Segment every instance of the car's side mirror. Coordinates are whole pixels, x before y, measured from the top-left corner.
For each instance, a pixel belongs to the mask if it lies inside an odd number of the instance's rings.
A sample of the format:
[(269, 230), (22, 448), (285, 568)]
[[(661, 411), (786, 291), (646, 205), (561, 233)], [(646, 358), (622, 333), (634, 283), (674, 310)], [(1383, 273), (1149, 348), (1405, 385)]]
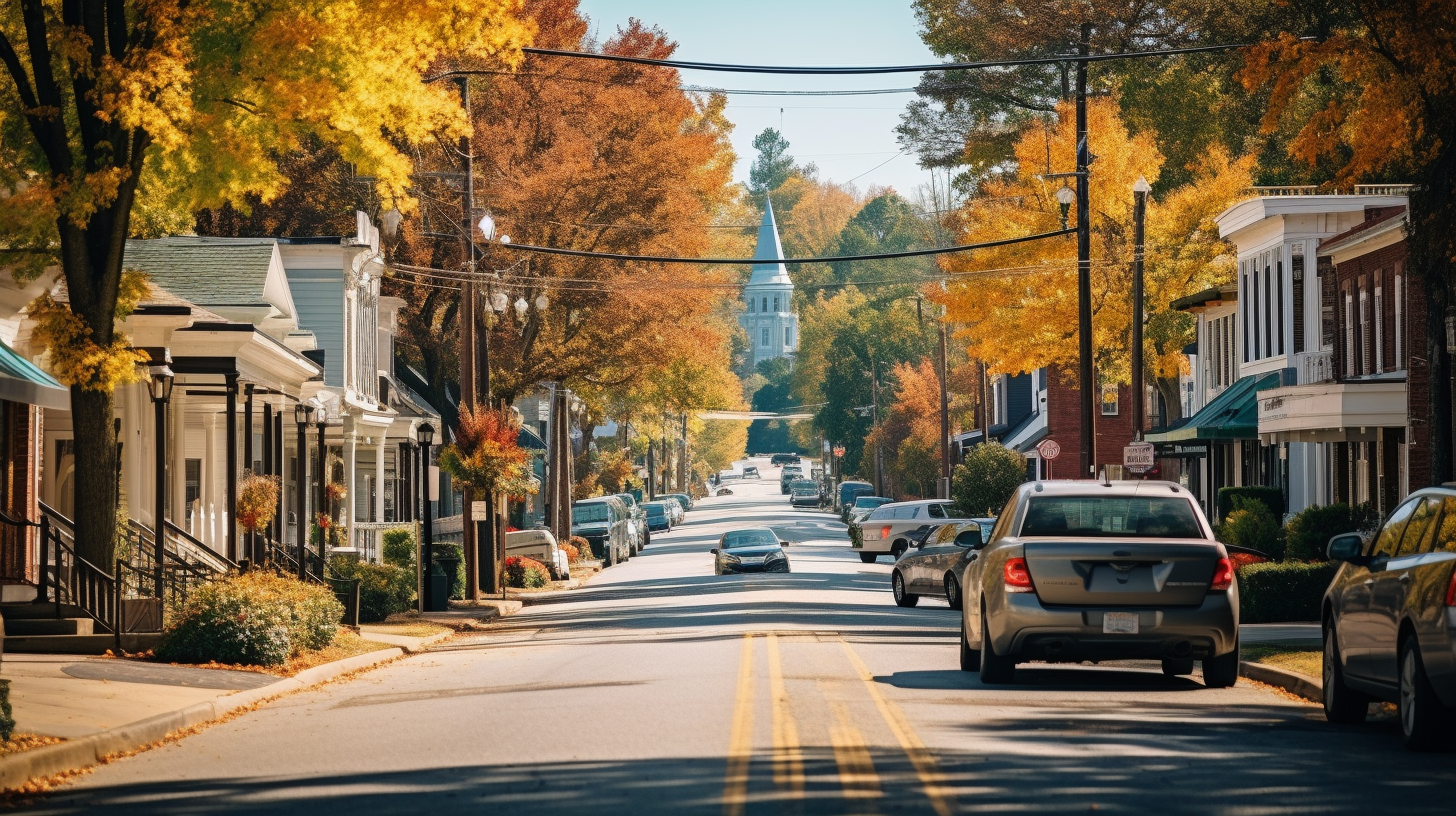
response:
[(710, 554), (715, 554), (719, 553), (719, 549), (715, 547), (710, 550)]
[(1361, 556), (1364, 544), (1363, 538), (1357, 533), (1348, 533), (1335, 536), (1331, 538), (1327, 546), (1327, 555), (1330, 560), (1348, 562), (1353, 561)]
[(984, 542), (979, 528), (964, 530), (956, 536), (955, 544), (960, 547), (974, 549), (980, 549), (984, 547)]

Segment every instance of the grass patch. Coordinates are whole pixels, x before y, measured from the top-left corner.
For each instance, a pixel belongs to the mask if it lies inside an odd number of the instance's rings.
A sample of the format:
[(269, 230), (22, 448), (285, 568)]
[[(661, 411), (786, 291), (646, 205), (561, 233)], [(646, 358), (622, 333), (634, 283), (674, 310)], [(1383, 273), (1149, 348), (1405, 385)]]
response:
[(34, 749), (64, 742), (63, 738), (25, 733), (17, 733), (12, 735), (10, 740), (0, 743), (0, 756), (15, 754)]
[(1244, 644), (1241, 649), (1241, 656), (1243, 660), (1260, 663), (1300, 673), (1315, 678), (1321, 678), (1323, 656), (1322, 649), (1314, 648), (1300, 644), (1263, 644)]
[[(305, 651), (277, 666), (266, 666), (231, 664), (215, 662), (189, 664), (163, 661), (150, 652), (135, 654), (123, 654), (121, 657), (171, 665), (220, 670), (245, 671), (286, 678), (294, 676), (303, 671), (335, 661), (383, 649), (396, 648), (391, 645), (363, 639), (351, 630), (341, 627), (330, 645), (322, 649)], [(108, 650), (106, 657), (113, 656)]]
[(445, 633), (455, 632), (453, 628), (440, 624), (424, 620), (413, 622), (395, 622), (375, 624), (363, 624), (360, 629), (365, 632), (411, 637), (426, 638)]

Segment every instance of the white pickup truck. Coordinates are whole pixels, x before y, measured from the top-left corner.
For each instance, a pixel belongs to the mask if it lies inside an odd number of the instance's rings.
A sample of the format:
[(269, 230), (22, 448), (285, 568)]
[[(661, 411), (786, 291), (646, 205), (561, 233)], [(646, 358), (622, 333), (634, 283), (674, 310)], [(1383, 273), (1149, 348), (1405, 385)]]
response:
[(858, 550), (863, 563), (872, 563), (881, 555), (891, 555), (896, 559), (910, 547), (908, 534), (926, 525), (937, 525), (966, 520), (957, 517), (949, 500), (914, 500), (886, 504), (877, 508), (861, 522), (858, 536), (851, 535), (852, 547)]

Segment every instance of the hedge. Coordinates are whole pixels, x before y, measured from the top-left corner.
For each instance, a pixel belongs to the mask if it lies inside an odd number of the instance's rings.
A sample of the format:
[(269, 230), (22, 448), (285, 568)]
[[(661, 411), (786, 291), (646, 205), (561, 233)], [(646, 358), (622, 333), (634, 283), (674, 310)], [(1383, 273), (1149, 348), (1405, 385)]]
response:
[(1340, 563), (1267, 562), (1240, 567), (1237, 572), (1241, 623), (1269, 623), (1320, 620), (1322, 598), (1339, 568)]
[(1233, 499), (1237, 496), (1253, 499), (1264, 503), (1274, 515), (1276, 519), (1282, 519), (1285, 512), (1285, 504), (1282, 490), (1278, 487), (1247, 486), (1243, 487), (1225, 487), (1219, 489), (1217, 499), (1218, 520), (1226, 519), (1233, 508)]
[(360, 580), (360, 622), (367, 623), (384, 621), (389, 615), (412, 610), (415, 605), (417, 579), (415, 571), (388, 564), (375, 564), (338, 556), (330, 559), (330, 570), (336, 577)]
[(278, 665), (305, 650), (321, 649), (332, 642), (344, 609), (328, 588), (303, 582), (293, 578), (255, 571), (241, 575), (233, 575), (198, 587), (169, 612), (170, 621), (155, 652), (163, 660), (190, 663), (214, 662), (249, 665)]

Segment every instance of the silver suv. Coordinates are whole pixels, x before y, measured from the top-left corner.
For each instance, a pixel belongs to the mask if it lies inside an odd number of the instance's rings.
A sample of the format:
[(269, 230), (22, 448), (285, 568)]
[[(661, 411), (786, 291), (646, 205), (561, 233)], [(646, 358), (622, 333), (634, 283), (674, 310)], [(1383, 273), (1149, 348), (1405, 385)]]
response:
[(1343, 563), (1325, 594), (1322, 615), (1324, 652), (1323, 701), (1327, 719), (1348, 724), (1365, 720), (1370, 702), (1380, 700), (1397, 703), (1405, 745), (1416, 750), (1436, 749), (1449, 741), (1456, 703), (1456, 488), (1444, 487), (1419, 490), (1396, 508), (1367, 546), (1357, 533), (1336, 536), (1328, 543), (1329, 558)]
[(980, 672), (981, 681), (990, 684), (1011, 683), (1017, 663), (1032, 661), (1064, 662), (1160, 658), (1165, 675), (1192, 674), (1194, 661), (1200, 660), (1207, 687), (1231, 687), (1239, 677), (1238, 596), (1233, 565), (1188, 490), (1169, 482), (1117, 482), (1061, 481), (1027, 483), (1019, 488), (998, 518), (987, 542), (974, 527), (958, 534), (956, 542), (967, 546), (960, 573), (962, 598), (961, 669)]

